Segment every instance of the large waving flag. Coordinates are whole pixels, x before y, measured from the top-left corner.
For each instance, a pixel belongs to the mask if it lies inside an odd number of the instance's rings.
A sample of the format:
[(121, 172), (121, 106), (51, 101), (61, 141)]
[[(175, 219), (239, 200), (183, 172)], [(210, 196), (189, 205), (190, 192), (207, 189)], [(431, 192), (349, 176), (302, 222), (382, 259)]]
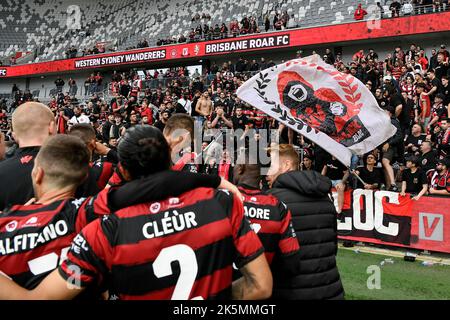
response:
[(237, 91), (238, 97), (253, 106), (263, 111), (301, 134), (320, 146), (334, 156), (345, 165), (349, 167), (352, 154), (362, 155), (372, 150), (395, 134), (396, 129), (391, 123), (388, 115), (380, 108), (371, 92), (357, 78), (337, 71), (334, 67), (327, 64), (316, 54), (305, 58), (292, 60), (262, 71), (244, 83)]

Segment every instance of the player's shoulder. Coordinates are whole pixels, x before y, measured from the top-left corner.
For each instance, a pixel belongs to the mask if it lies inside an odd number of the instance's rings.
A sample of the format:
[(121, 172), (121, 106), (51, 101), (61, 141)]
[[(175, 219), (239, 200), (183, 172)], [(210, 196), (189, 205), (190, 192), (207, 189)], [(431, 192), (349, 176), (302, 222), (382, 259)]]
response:
[(13, 157), (9, 158), (6, 159), (0, 162), (0, 174), (8, 172), (7, 170), (8, 170), (12, 167), (13, 167), (17, 166), (19, 162), (19, 158), (15, 155)]
[(59, 214), (63, 214), (67, 211), (67, 207), (70, 201), (64, 200), (56, 201), (50, 204), (14, 205), (5, 209), (4, 211), (0, 212), (0, 226), (6, 223), (9, 223), (12, 219), (20, 225), (25, 226), (32, 226), (41, 225), (53, 220), (55, 216)]
[(198, 203), (202, 202), (206, 205), (212, 204), (211, 205), (219, 203), (220, 207), (226, 208), (231, 207), (233, 203), (233, 194), (227, 190), (223, 189), (219, 189), (200, 187), (189, 191), (181, 195), (180, 198), (185, 206), (198, 204)]
[(245, 201), (252, 202), (256, 204), (270, 206), (278, 206), (280, 202), (281, 201), (272, 194), (266, 191), (262, 190), (251, 190), (241, 187), (239, 187), (239, 189), (244, 196), (245, 197)]
[[(199, 187), (188, 191), (184, 193), (179, 197), (185, 205), (194, 204), (197, 202), (209, 201), (214, 199), (218, 199), (218, 198), (227, 196), (227, 193), (222, 190), (217, 190), (213, 188), (201, 187)], [(170, 197), (169, 200), (170, 202)]]
[(187, 191), (180, 195), (165, 198), (165, 199), (136, 204), (119, 210), (115, 213), (118, 219), (129, 218), (151, 214), (156, 214), (166, 211), (180, 209), (186, 207), (198, 206), (201, 202), (203, 206), (208, 204), (208, 202), (215, 201), (221, 197), (225, 197), (227, 195), (218, 194), (217, 189), (200, 187)]

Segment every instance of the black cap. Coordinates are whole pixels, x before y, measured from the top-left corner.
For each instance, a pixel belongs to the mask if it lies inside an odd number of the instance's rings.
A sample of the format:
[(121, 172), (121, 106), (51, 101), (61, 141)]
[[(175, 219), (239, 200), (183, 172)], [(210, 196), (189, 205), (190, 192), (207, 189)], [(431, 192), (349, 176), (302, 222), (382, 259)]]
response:
[(438, 164), (442, 164), (446, 166), (448, 170), (450, 167), (450, 159), (448, 158), (442, 158), (444, 159), (440, 159), (438, 162)]
[(443, 101), (445, 101), (445, 95), (441, 93), (439, 93), (434, 97), (437, 98), (438, 98), (442, 100)]

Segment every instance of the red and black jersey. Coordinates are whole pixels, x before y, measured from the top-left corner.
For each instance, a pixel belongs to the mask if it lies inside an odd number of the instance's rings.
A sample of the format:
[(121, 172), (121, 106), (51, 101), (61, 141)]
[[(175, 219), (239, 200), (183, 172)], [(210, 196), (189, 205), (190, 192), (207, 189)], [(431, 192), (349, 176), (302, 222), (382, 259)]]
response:
[(429, 172), (428, 177), (428, 178), (430, 182), (430, 187), (435, 189), (436, 190), (446, 190), (449, 194), (450, 192), (450, 172), (448, 171), (441, 175), (435, 170)]
[(233, 261), (241, 268), (264, 252), (260, 241), (245, 218), (242, 203), (226, 192), (205, 188), (196, 188), (176, 198), (169, 198), (163, 201), (137, 205), (124, 209), (91, 223), (74, 239), (68, 257), (59, 268), (60, 274), (66, 279), (70, 278), (86, 286), (92, 283), (103, 283), (106, 274), (110, 283), (110, 293), (113, 293), (113, 298), (126, 299), (227, 299), (231, 298), (232, 268)]
[[(243, 108), (242, 110), (242, 114), (244, 115), (249, 119), (254, 117), (254, 112), (252, 108)], [(249, 120), (248, 119), (247, 124), (249, 127), (253, 127), (254, 122)]]
[(267, 122), (268, 117), (267, 114), (262, 111), (258, 109), (255, 109), (254, 114), (254, 127), (258, 129), (261, 129), (265, 127)]
[(130, 92), (129, 96), (131, 97), (135, 97), (137, 100), (138, 95), (140, 91), (141, 90), (137, 87), (133, 87)]
[(172, 170), (177, 171), (186, 171), (194, 173), (198, 173), (199, 171), (199, 165), (195, 163), (196, 157), (197, 157), (196, 153), (192, 152), (188, 153), (186, 153), (172, 166)]
[(291, 213), (285, 204), (272, 195), (258, 189), (252, 188), (248, 186), (238, 186), (239, 190), (242, 194), (244, 198), (244, 202), (245, 216), (250, 220), (252, 228), (256, 232), (264, 247), (267, 260), (271, 266), (273, 261), (285, 271), (291, 272), (295, 273), (299, 266), (299, 260), (298, 256), (300, 248), (298, 240), (292, 224)]
[(76, 194), (76, 198), (93, 196), (97, 194), (106, 187), (111, 177), (113, 176), (115, 167), (114, 167), (113, 163), (105, 161), (97, 161), (94, 163), (90, 163), (90, 166), (87, 179), (85, 180), (83, 184), (78, 187)]
[(114, 171), (107, 184), (110, 186), (114, 186), (114, 187), (118, 186), (123, 185), (126, 181), (122, 174), (120, 170), (121, 164), (119, 163)]
[(99, 214), (109, 214), (107, 203), (107, 192), (106, 190), (94, 198), (84, 199), (59, 200), (47, 205), (37, 204), (27, 206), (17, 205), (12, 207), (0, 215), (0, 270), (10, 277), (18, 284), (28, 289), (34, 288), (49, 273), (58, 267), (59, 263), (64, 260), (74, 237), (89, 223), (97, 218)]

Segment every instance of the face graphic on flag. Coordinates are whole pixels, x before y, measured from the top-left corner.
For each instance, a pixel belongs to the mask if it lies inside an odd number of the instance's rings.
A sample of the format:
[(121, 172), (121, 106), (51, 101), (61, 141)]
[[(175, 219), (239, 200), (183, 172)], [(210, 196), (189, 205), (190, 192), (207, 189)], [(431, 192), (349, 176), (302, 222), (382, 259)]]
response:
[(308, 125), (326, 134), (336, 141), (348, 147), (360, 142), (370, 136), (370, 134), (361, 121), (358, 116), (360, 108), (347, 101), (343, 101), (331, 88), (321, 88), (314, 90), (312, 85), (303, 78), (299, 73), (290, 71), (283, 71), (278, 77), (277, 86), (281, 103), (290, 109), (291, 114), (304, 122)]
[(237, 94), (240, 99), (259, 109), (320, 146), (349, 167), (352, 154), (362, 155), (374, 149), (386, 141), (395, 134), (396, 129), (391, 123), (388, 115), (380, 108), (371, 92), (356, 78), (351, 75), (339, 72), (333, 66), (326, 64), (317, 54), (305, 58), (292, 60), (262, 71), (247, 81), (238, 89)]

